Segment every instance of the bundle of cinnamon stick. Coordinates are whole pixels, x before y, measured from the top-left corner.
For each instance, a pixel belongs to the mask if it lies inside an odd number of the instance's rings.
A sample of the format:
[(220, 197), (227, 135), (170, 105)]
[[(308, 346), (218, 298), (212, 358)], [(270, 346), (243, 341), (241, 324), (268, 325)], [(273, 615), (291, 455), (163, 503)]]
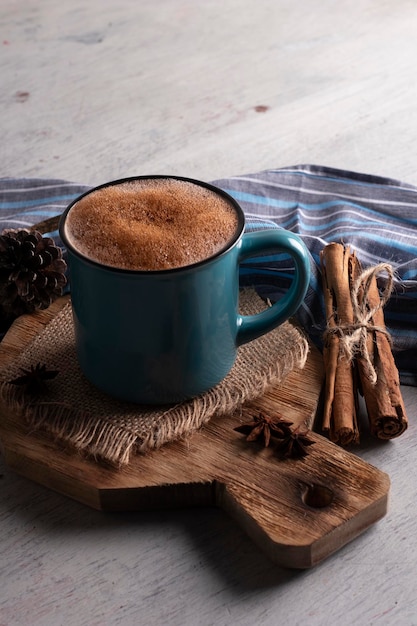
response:
[[(358, 393), (362, 394), (365, 401), (371, 433), (379, 439), (391, 439), (400, 435), (407, 429), (408, 422), (400, 388), (399, 376), (392, 352), (390, 338), (385, 325), (383, 307), (389, 298), (392, 289), (393, 277), (391, 266), (384, 264), (363, 271), (360, 262), (348, 246), (332, 242), (322, 250), (320, 257), (327, 324), (323, 354), (326, 373), (322, 427), (332, 441), (343, 446), (359, 442), (358, 413)], [(381, 295), (377, 283), (377, 276), (383, 272), (388, 275), (385, 288)]]

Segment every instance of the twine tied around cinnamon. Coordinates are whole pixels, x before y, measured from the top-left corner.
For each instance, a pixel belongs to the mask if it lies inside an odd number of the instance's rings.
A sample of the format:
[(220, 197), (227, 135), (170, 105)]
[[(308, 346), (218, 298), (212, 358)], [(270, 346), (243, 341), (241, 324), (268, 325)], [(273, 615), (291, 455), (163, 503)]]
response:
[[(362, 356), (368, 377), (371, 383), (375, 385), (377, 381), (377, 374), (369, 353), (367, 340), (369, 331), (384, 333), (390, 341), (390, 335), (384, 326), (375, 325), (372, 320), (377, 312), (385, 306), (393, 292), (394, 273), (391, 265), (386, 263), (380, 263), (362, 271), (354, 281), (350, 291), (354, 320), (353, 324), (343, 324), (326, 328), (325, 338), (330, 335), (338, 335), (340, 339), (340, 351), (350, 363), (358, 353)], [(371, 283), (382, 272), (387, 273), (387, 281), (380, 293), (380, 301), (374, 306), (370, 308), (368, 296)]]
[[(384, 262), (364, 270), (351, 247), (334, 242), (325, 246), (320, 255), (327, 326), (327, 331), (324, 338), (323, 356), (326, 374), (322, 425), (323, 431), (328, 433), (331, 440), (345, 446), (359, 442), (359, 424), (356, 413), (359, 407), (357, 394), (361, 393), (365, 402), (371, 434), (385, 440), (397, 437), (407, 429), (408, 422), (400, 386), (399, 374), (392, 352), (391, 338), (386, 330), (383, 308), (389, 299), (393, 290), (394, 275), (392, 267)], [(384, 271), (388, 278), (383, 288), (378, 288), (377, 275)]]

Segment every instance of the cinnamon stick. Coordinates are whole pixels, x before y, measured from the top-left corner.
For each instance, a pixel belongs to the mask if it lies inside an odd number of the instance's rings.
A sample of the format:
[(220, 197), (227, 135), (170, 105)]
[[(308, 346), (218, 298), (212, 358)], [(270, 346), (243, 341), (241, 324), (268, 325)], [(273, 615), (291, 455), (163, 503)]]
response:
[[(400, 388), (399, 375), (391, 349), (390, 338), (385, 325), (383, 306), (389, 299), (392, 282), (392, 267), (386, 264), (381, 264), (363, 271), (359, 261), (351, 249), (341, 244), (331, 243), (322, 250), (321, 259), (327, 326), (323, 356), (326, 370), (323, 428), (332, 440), (343, 445), (359, 441), (357, 419), (357, 394), (356, 371), (366, 406), (371, 433), (381, 439), (391, 439), (402, 434), (409, 425)], [(384, 270), (388, 273), (387, 287), (380, 293), (377, 283), (377, 275)]]
[[(366, 405), (371, 434), (381, 439), (392, 439), (402, 434), (408, 428), (408, 421), (400, 387), (399, 375), (392, 352), (390, 340), (386, 328), (380, 293), (378, 288), (377, 281), (378, 266), (368, 274), (366, 283), (363, 276), (359, 277), (360, 286), (358, 299), (362, 313), (367, 312), (371, 313), (367, 329), (367, 355), (359, 352), (357, 356), (358, 370), (364, 399)], [(386, 269), (383, 265), (381, 269)]]
[(29, 230), (33, 231), (37, 231), (43, 234), (51, 232), (58, 228), (61, 215), (57, 215), (46, 219), (31, 226)]
[(357, 389), (353, 362), (346, 353), (342, 345), (345, 328), (353, 326), (354, 316), (350, 292), (351, 276), (353, 270), (350, 249), (341, 244), (331, 243), (323, 249), (320, 256), (327, 326), (323, 355), (326, 375), (325, 383), (323, 417), (322, 427), (332, 441), (345, 446), (359, 441), (359, 433), (357, 421)]

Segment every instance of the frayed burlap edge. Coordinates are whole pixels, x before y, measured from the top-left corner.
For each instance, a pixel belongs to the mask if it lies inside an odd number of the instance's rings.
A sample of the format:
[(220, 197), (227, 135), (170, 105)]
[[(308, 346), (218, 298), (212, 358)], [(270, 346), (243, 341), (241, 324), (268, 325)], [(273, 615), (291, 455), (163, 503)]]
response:
[[(18, 358), (1, 373), (0, 397), (7, 408), (24, 421), (28, 430), (46, 433), (62, 445), (70, 447), (98, 461), (119, 466), (128, 464), (132, 453), (143, 453), (160, 448), (164, 444), (189, 435), (197, 430), (215, 416), (225, 415), (237, 410), (244, 402), (252, 401), (264, 394), (271, 386), (280, 384), (293, 369), (304, 367), (309, 349), (307, 340), (292, 324), (286, 322), (270, 333), (241, 347), (235, 364), (228, 376), (218, 385), (195, 399), (170, 407), (145, 408), (111, 399), (102, 394), (86, 381), (74, 362), (75, 354), (70, 303), (68, 304), (28, 346)], [(67, 377), (74, 376), (84, 399), (93, 397), (93, 409), (76, 407), (83, 400), (70, 401), (71, 392), (63, 379), (50, 381), (50, 396), (33, 401), (23, 394), (21, 389), (7, 382), (20, 375), (22, 367), (28, 367), (28, 363), (44, 362), (52, 369), (60, 365), (53, 361), (58, 346), (61, 350), (66, 326), (68, 346), (63, 348), (71, 351), (71, 369), (63, 372)], [(242, 313), (251, 314), (259, 310), (259, 297), (251, 290), (246, 290), (240, 302)], [(47, 335), (52, 343), (52, 347), (44, 340)]]

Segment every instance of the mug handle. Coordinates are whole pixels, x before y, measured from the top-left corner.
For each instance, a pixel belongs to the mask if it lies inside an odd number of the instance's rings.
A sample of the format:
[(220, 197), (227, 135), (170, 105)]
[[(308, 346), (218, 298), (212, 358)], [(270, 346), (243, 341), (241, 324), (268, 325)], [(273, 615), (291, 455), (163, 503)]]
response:
[(237, 315), (237, 342), (238, 346), (253, 340), (262, 335), (272, 330), (293, 315), (301, 304), (306, 294), (310, 279), (310, 260), (308, 251), (302, 240), (294, 233), (284, 230), (276, 229), (246, 233), (241, 240), (238, 258), (238, 262), (261, 253), (282, 252), (289, 254), (292, 258), (295, 268), (295, 274), (291, 285), (283, 297), (266, 310), (253, 315)]

